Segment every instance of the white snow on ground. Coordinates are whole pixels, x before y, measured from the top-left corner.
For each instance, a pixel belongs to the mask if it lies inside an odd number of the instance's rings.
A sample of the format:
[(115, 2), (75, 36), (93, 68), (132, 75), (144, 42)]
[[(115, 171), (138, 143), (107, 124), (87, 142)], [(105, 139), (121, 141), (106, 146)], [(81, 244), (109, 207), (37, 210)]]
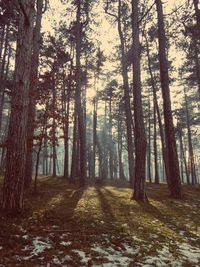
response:
[(49, 249), (53, 246), (50, 244), (49, 243), (47, 238), (45, 243), (45, 241), (41, 241), (40, 239), (42, 238), (38, 237), (35, 237), (32, 242), (32, 245), (30, 246), (25, 246), (23, 250), (24, 251), (30, 251), (30, 255), (28, 256), (23, 257), (19, 257), (20, 259), (25, 260), (31, 259), (32, 257), (37, 256), (43, 252), (47, 249)]
[(196, 264), (200, 263), (200, 248), (194, 247), (187, 243), (182, 243), (178, 245), (180, 254), (184, 257), (183, 258), (193, 263), (197, 263)]
[(67, 255), (65, 256), (61, 259), (60, 260), (57, 256), (53, 256), (55, 257), (51, 260), (51, 264), (52, 263), (57, 266), (68, 267), (68, 265), (63, 264), (67, 261), (68, 261), (72, 260), (70, 256)]
[(68, 246), (72, 244), (72, 242), (68, 241), (69, 242), (61, 241), (60, 244), (64, 246)]
[(101, 256), (108, 261), (108, 263), (104, 263), (99, 265), (97, 264), (93, 266), (97, 266), (109, 267), (116, 266), (125, 266), (123, 267), (129, 266), (129, 265), (132, 261), (133, 257), (138, 253), (139, 249), (136, 249), (132, 247), (125, 243), (123, 243), (121, 244), (124, 249), (116, 250), (114, 248), (110, 247), (103, 247), (96, 244), (90, 249), (96, 252)]
[(170, 266), (175, 267), (181, 267), (182, 265), (179, 260), (176, 260), (175, 258), (169, 250), (170, 249), (166, 246), (162, 246), (164, 247), (160, 250), (157, 250), (157, 255), (155, 256), (147, 256), (143, 262), (142, 266), (145, 267), (155, 266), (158, 267), (166, 267)]
[[(147, 255), (155, 243), (153, 242), (147, 246), (139, 239), (140, 243), (139, 245), (131, 246), (125, 241), (121, 242), (119, 241), (119, 245), (113, 244), (112, 240), (115, 236), (101, 235), (101, 241), (91, 244), (91, 251), (86, 253), (84, 250), (74, 249), (66, 253), (60, 248), (49, 263), (55, 266), (67, 266), (69, 261), (73, 261), (73, 258), (77, 256), (80, 260), (81, 264), (80, 266), (86, 266), (92, 258), (93, 262), (93, 267), (101, 267), (99, 266), (108, 267), (119, 266), (128, 267), (138, 255), (140, 258), (136, 266), (147, 267), (182, 267), (186, 263), (192, 266), (200, 266), (200, 248), (189, 244), (186, 239), (185, 242), (171, 242), (168, 244), (160, 244), (161, 248), (156, 251), (151, 257)], [(54, 243), (51, 239), (51, 233), (45, 238), (37, 236), (35, 237), (26, 235), (22, 236), (25, 240), (32, 239), (32, 244), (25, 247), (21, 250), (26, 252), (26, 255), (22, 256), (16, 256), (16, 260), (23, 261), (35, 258), (40, 259), (45, 258), (46, 249), (54, 248)], [(67, 240), (67, 235), (60, 236), (60, 244), (63, 248), (72, 245), (72, 242)], [(141, 258), (142, 255), (139, 250), (144, 248), (147, 254)], [(170, 248), (176, 251), (176, 258), (173, 254)], [(157, 235), (151, 234), (152, 239), (156, 239)], [(137, 236), (133, 239), (137, 240)], [(2, 248), (0, 245), (0, 251)], [(102, 263), (98, 263), (102, 260)]]

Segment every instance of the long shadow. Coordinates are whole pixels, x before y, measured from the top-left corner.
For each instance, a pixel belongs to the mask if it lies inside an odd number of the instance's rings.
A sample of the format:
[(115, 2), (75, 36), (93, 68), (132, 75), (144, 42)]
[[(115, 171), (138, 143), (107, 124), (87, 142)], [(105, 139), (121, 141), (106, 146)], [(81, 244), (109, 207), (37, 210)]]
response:
[[(184, 232), (186, 237), (199, 238), (199, 236), (194, 234), (194, 233), (189, 232), (187, 228), (183, 225), (177, 225), (177, 221), (176, 223), (173, 219), (173, 217), (171, 218), (162, 213), (160, 210), (149, 202), (150, 203), (143, 203), (139, 201), (136, 203), (139, 205), (139, 209), (140, 209), (146, 213), (150, 214), (153, 217), (164, 224), (167, 227), (171, 229), (171, 228), (179, 234), (178, 232)], [(124, 211), (128, 209), (128, 205), (124, 205), (119, 198), (117, 201), (122, 203), (119, 206), (120, 212), (125, 213)], [(105, 188), (104, 189), (108, 195), (116, 199), (116, 197), (109, 189)], [(189, 238), (188, 242), (192, 244), (193, 244), (193, 240), (192, 242)], [(134, 223), (137, 223), (137, 221), (134, 221)], [(153, 230), (151, 229), (149, 228), (149, 230)], [(130, 221), (130, 216), (129, 219)]]

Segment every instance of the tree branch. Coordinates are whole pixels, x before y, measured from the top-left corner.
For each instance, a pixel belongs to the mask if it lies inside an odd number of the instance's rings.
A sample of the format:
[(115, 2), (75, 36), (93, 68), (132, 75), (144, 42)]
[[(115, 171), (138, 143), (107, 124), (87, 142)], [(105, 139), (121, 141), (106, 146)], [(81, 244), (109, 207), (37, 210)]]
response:
[(107, 14), (113, 17), (117, 20), (118, 20), (118, 16), (114, 14), (109, 12), (108, 10), (109, 6), (109, 1), (107, 0), (106, 3), (106, 5), (104, 9), (106, 14)]
[(149, 8), (140, 19), (138, 22), (138, 24), (144, 19), (151, 10), (155, 4), (156, 2), (156, 0), (155, 0), (151, 6)]

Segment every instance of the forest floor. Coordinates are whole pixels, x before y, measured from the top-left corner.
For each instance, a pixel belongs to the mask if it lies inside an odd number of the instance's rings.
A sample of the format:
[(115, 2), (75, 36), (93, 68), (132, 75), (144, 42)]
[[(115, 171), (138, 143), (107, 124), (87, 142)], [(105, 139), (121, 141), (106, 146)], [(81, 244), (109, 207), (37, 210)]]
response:
[(25, 266), (29, 267), (36, 266), (50, 267), (55, 266), (100, 266), (109, 267), (141, 266), (145, 267), (152, 266), (168, 267), (191, 266), (200, 266), (200, 187), (184, 186), (184, 200), (171, 200), (166, 185), (160, 185), (148, 184), (149, 203), (144, 204), (131, 200), (132, 190), (125, 185), (117, 186), (111, 184), (88, 186), (82, 190), (76, 185), (71, 185), (59, 178), (44, 177), (39, 179), (38, 194), (36, 195), (30, 190), (26, 192), (24, 213), (18, 218), (8, 218), (1, 214), (0, 227), (0, 266)]

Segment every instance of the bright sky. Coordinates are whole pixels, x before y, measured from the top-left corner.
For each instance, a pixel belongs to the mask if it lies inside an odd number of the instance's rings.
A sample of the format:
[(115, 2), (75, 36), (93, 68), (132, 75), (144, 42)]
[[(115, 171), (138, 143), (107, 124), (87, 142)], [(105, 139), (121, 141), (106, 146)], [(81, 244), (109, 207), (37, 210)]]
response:
[[(112, 56), (115, 52), (114, 46), (119, 42), (117, 30), (117, 25), (111, 25), (105, 14), (103, 9), (103, 5), (104, 1), (102, 0), (100, 4), (96, 4), (95, 9), (95, 20), (99, 23), (98, 27), (92, 26), (95, 32), (94, 39), (98, 39), (101, 48), (106, 56)], [(50, 31), (49, 32), (53, 33), (53, 26), (58, 25), (60, 18), (66, 18), (66, 21), (71, 19), (71, 13), (66, 9), (66, 5), (62, 4), (59, 0), (49, 0), (50, 5), (50, 9), (46, 13), (43, 18), (43, 26), (42, 28), (44, 32)], [(179, 6), (185, 2), (185, 0), (169, 0), (164, 2), (164, 10), (165, 14), (169, 13), (175, 8)], [(176, 66), (180, 65), (182, 60), (181, 55), (177, 53), (176, 49), (172, 48), (171, 51), (170, 57), (175, 57), (174, 61)], [(104, 68), (111, 70), (115, 67), (113, 66), (119, 63), (111, 62), (108, 60), (105, 64)], [(92, 97), (95, 93), (93, 88), (87, 89), (87, 97)], [(175, 95), (176, 89), (176, 85), (173, 85), (172, 92), (172, 98), (176, 100)], [(149, 7), (153, 2), (153, 0), (150, 0)], [(88, 103), (88, 109), (91, 109), (91, 107)]]

